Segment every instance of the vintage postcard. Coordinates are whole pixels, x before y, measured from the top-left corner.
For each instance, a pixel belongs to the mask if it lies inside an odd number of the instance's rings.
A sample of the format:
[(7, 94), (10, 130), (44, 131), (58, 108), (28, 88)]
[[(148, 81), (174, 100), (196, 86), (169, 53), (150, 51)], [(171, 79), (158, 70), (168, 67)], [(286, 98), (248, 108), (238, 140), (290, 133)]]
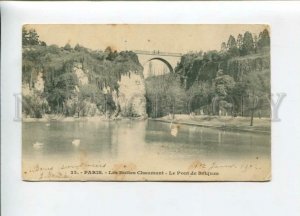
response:
[(267, 181), (271, 179), (271, 160), (270, 51), (270, 27), (266, 25), (246, 24), (152, 25), (145, 24), (141, 25), (108, 25), (25, 24), (22, 30), (22, 174), (23, 180), (34, 181)]

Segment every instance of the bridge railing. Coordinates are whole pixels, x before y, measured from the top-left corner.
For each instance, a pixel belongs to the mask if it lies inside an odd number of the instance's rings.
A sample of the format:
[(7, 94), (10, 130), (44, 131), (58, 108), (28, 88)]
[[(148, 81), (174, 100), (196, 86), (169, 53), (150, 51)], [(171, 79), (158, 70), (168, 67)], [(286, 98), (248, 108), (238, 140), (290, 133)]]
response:
[(150, 51), (140, 50), (133, 50), (133, 52), (135, 52), (137, 54), (152, 55), (167, 56), (181, 57), (183, 55), (182, 53), (178, 53), (164, 52), (157, 50)]

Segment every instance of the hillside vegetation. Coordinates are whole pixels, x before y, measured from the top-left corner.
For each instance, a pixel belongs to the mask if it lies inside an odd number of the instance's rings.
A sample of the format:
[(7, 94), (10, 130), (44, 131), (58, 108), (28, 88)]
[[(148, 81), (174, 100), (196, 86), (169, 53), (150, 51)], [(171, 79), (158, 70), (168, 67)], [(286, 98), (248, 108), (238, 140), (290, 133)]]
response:
[[(117, 109), (116, 105), (112, 98), (113, 91), (118, 93), (119, 83), (122, 75), (126, 75), (130, 76), (130, 73), (135, 73), (142, 74), (143, 69), (139, 62), (136, 54), (129, 51), (117, 52), (108, 47), (103, 51), (96, 51), (88, 49), (77, 44), (73, 49), (68, 43), (63, 47), (59, 47), (55, 45), (48, 46), (45, 42), (39, 40), (39, 38), (34, 29), (29, 30), (23, 29), (23, 57), (22, 70), (23, 100), (24, 104), (23, 109), (24, 114), (34, 118), (42, 117), (43, 114), (62, 113), (67, 116), (79, 115), (84, 116), (91, 113), (86, 112), (98, 112), (99, 114), (108, 112), (111, 113)], [(76, 70), (84, 79), (88, 80), (83, 85), (76, 74)], [(27, 89), (28, 94), (23, 94)], [(43, 85), (39, 89), (37, 85)]]
[(270, 115), (270, 39), (268, 30), (265, 29), (258, 37), (253, 37), (251, 33), (247, 32), (236, 39), (231, 35), (226, 43), (221, 43), (221, 51), (214, 51), (191, 53), (184, 54), (175, 69), (174, 74), (170, 74), (157, 77), (151, 77), (146, 80), (148, 113), (152, 117), (156, 118), (171, 114), (197, 114), (239, 116), (251, 116), (251, 124), (252, 126), (254, 116), (263, 117), (269, 117)]

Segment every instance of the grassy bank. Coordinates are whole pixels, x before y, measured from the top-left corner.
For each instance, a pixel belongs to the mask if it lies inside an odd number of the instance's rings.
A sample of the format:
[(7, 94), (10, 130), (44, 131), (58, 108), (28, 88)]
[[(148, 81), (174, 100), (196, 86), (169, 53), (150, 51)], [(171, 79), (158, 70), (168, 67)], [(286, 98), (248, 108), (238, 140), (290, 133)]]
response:
[(227, 130), (234, 130), (251, 132), (266, 133), (271, 133), (271, 123), (270, 118), (254, 118), (254, 125), (250, 127), (250, 117), (242, 117), (220, 116), (201, 116), (179, 115), (175, 115), (174, 119), (168, 116), (162, 117), (163, 118), (150, 119), (152, 120), (180, 124), (183, 124), (197, 126), (217, 128)]

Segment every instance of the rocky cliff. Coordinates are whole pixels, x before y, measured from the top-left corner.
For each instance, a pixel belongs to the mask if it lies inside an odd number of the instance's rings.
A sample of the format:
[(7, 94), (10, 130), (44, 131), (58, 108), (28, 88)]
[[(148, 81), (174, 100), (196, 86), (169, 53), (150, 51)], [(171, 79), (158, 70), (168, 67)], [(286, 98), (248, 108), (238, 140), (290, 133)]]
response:
[[(145, 117), (146, 115), (145, 83), (144, 78), (141, 71), (128, 71), (127, 73), (123, 73), (120, 78), (118, 82), (118, 89), (112, 89), (109, 87), (104, 87), (102, 90), (103, 94), (111, 94), (117, 110), (115, 112), (117, 116), (120, 115), (124, 117)], [(90, 72), (84, 70), (81, 64), (77, 63), (73, 66), (73, 71), (76, 76), (78, 80), (78, 85), (82, 86), (90, 84), (88, 77)]]
[(121, 115), (124, 116), (140, 117), (144, 117), (147, 115), (146, 112), (146, 101), (145, 96), (146, 92), (145, 87), (145, 82), (143, 77), (140, 73), (130, 71), (128, 75), (122, 75), (120, 80), (118, 83), (119, 85), (118, 92), (116, 91), (113, 92), (113, 98), (116, 104), (116, 105), (120, 107)]
[[(119, 88), (113, 89), (109, 87), (105, 87), (101, 90), (101, 94), (106, 95), (111, 95), (115, 106), (115, 112), (114, 117), (145, 117), (146, 115), (145, 82), (141, 71), (128, 71), (127, 73), (123, 73), (117, 83)], [(64, 103), (64, 112), (70, 113), (74, 113), (79, 116), (87, 116), (104, 115), (103, 110), (94, 102), (88, 97), (86, 98), (79, 98), (84, 88), (92, 86), (89, 77), (92, 77), (93, 71), (84, 68), (81, 63), (75, 62), (72, 67), (72, 74), (76, 77), (77, 81), (72, 96), (67, 99)], [(39, 108), (47, 104), (47, 100), (43, 96), (45, 82), (44, 77), (42, 72), (39, 72), (31, 87), (25, 83), (23, 84), (22, 89), (24, 98), (26, 97), (32, 103)], [(110, 113), (106, 113), (110, 116), (114, 116)], [(43, 112), (37, 116), (41, 117)]]

